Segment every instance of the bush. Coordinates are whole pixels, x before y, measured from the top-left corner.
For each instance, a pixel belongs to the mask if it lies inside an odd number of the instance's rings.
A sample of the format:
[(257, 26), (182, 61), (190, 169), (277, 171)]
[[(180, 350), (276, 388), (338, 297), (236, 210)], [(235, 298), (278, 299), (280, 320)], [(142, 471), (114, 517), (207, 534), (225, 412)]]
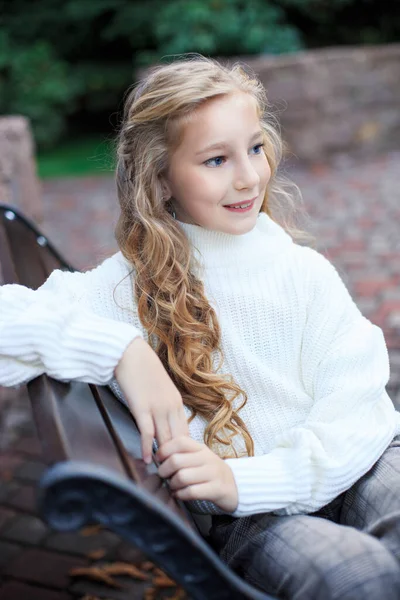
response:
[[(274, 54), (296, 51), (304, 46), (299, 31), (285, 22), (285, 13), (281, 8), (263, 0), (175, 0), (168, 2), (161, 0), (152, 0), (145, 5), (147, 12), (151, 14), (151, 22), (146, 22), (144, 8), (135, 3), (125, 3), (104, 33), (111, 40), (132, 32), (132, 24), (140, 25), (142, 42), (146, 49), (136, 48), (136, 64), (142, 66), (157, 62), (165, 55), (178, 54), (194, 51), (213, 56), (246, 55), (265, 53)], [(137, 42), (134, 29), (132, 38)], [(148, 37), (143, 33), (148, 28)]]
[(36, 140), (41, 145), (51, 145), (58, 140), (64, 131), (65, 115), (74, 109), (73, 100), (76, 94), (74, 83), (69, 76), (68, 64), (56, 57), (50, 46), (45, 41), (39, 41), (28, 47), (12, 45), (6, 33), (0, 31), (0, 113), (22, 114), (28, 117), (31, 121)]

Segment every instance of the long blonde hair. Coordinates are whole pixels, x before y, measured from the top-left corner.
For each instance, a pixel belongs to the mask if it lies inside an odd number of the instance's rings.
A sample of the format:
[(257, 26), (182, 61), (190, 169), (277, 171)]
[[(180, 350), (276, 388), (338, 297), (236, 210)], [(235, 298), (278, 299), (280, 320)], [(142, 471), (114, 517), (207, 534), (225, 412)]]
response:
[[(275, 119), (269, 112), (265, 89), (248, 67), (237, 62), (231, 67), (224, 66), (215, 60), (198, 55), (190, 55), (168, 64), (155, 67), (131, 90), (125, 102), (123, 119), (118, 138), (116, 180), (121, 211), (116, 230), (116, 239), (123, 255), (132, 264), (134, 273), (134, 290), (139, 318), (148, 335), (148, 341), (159, 357), (166, 370), (180, 392), (184, 403), (192, 412), (189, 422), (200, 414), (207, 422), (204, 434), (204, 443), (222, 457), (239, 456), (231, 440), (236, 434), (242, 434), (248, 456), (254, 456), (254, 444), (246, 425), (237, 413), (247, 403), (247, 394), (228, 376), (217, 374), (224, 360), (221, 345), (221, 330), (214, 310), (205, 296), (203, 282), (195, 275), (189, 264), (194, 260), (188, 238), (171, 215), (170, 205), (164, 198), (160, 176), (167, 172), (169, 153), (179, 145), (184, 123), (196, 109), (209, 99), (240, 90), (253, 96), (257, 101), (265, 151), (272, 173), (261, 209), (282, 226), (295, 239), (307, 238), (307, 234), (295, 227), (291, 220), (296, 208), (295, 195), (276, 172), (282, 157), (283, 146)], [(241, 394), (243, 403), (234, 411), (233, 402)], [(220, 358), (217, 368), (213, 370), (213, 356)]]

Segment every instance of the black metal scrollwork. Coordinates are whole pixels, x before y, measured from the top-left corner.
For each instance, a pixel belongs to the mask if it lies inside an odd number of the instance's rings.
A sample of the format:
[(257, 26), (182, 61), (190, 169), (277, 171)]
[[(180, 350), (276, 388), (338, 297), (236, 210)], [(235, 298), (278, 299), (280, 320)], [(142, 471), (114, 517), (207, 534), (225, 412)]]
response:
[(271, 596), (259, 591), (245, 582), (228, 568), (202, 538), (184, 524), (182, 520), (148, 492), (107, 469), (88, 464), (69, 461), (52, 466), (44, 475), (41, 481), (39, 502), (41, 514), (51, 527), (58, 530), (71, 531), (93, 523), (100, 523), (140, 549), (187, 591), (194, 600), (237, 600), (245, 598), (256, 600), (274, 600)]

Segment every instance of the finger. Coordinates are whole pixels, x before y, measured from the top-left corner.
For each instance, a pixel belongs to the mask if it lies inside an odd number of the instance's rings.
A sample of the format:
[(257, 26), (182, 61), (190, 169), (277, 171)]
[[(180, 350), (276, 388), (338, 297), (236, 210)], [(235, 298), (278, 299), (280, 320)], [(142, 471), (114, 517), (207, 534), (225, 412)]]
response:
[(178, 412), (171, 412), (168, 416), (171, 434), (172, 438), (177, 437), (180, 435), (185, 435), (189, 436), (189, 428), (186, 415), (183, 406), (178, 409)]
[(155, 422), (155, 434), (157, 441), (160, 446), (171, 439), (172, 439), (168, 417), (167, 413), (166, 415), (161, 416), (157, 416), (157, 420)]
[(188, 436), (184, 435), (180, 435), (173, 438), (164, 444), (159, 447), (156, 454), (158, 460), (161, 462), (165, 460), (170, 456), (179, 453), (188, 453), (199, 452), (204, 449), (204, 445), (200, 443)]
[(210, 477), (205, 468), (201, 466), (199, 467), (195, 467), (180, 469), (170, 480), (169, 485), (171, 490), (178, 490), (186, 487), (200, 484), (205, 483), (210, 483)]
[(150, 464), (152, 457), (152, 451), (154, 435), (155, 435), (153, 419), (149, 413), (140, 415), (136, 420), (141, 436), (142, 456), (145, 463)]
[(193, 453), (187, 452), (185, 453), (174, 454), (162, 462), (158, 468), (158, 472), (159, 476), (164, 478), (168, 478), (172, 476), (177, 472), (182, 469), (199, 467), (204, 465), (204, 461), (203, 456), (197, 452)]
[(212, 484), (208, 482), (204, 483), (194, 484), (183, 488), (175, 490), (171, 490), (173, 497), (182, 500), (186, 501), (195, 500), (205, 500), (215, 502)]

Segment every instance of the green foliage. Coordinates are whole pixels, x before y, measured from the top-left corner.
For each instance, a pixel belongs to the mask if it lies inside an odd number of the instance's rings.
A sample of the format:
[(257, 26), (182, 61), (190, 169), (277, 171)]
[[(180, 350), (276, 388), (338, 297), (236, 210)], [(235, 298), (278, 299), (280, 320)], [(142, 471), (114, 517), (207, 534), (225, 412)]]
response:
[(76, 87), (69, 76), (67, 63), (56, 57), (49, 44), (44, 41), (39, 41), (29, 46), (17, 46), (12, 43), (5, 32), (0, 32), (0, 112), (5, 113), (24, 114), (31, 120), (38, 143), (50, 145), (59, 138), (63, 131), (65, 121), (63, 116), (73, 109), (72, 101), (75, 95)]
[[(196, 51), (208, 55), (219, 56), (236, 55), (246, 55), (264, 53), (275, 54), (294, 51), (303, 47), (299, 32), (293, 27), (285, 23), (285, 16), (282, 9), (264, 0), (176, 0), (168, 2), (161, 0), (154, 0), (146, 3), (146, 11), (137, 3), (125, 4), (105, 31), (105, 35), (111, 40), (128, 33), (128, 28), (132, 33), (132, 23), (135, 28), (132, 38), (137, 46), (136, 27), (141, 31), (140, 40), (146, 49), (137, 51), (136, 63), (142, 65), (146, 65), (159, 61), (162, 56)], [(151, 39), (144, 37), (145, 30), (151, 31)]]
[(102, 137), (94, 137), (78, 138), (64, 143), (59, 147), (39, 152), (37, 159), (39, 178), (45, 178), (91, 175), (106, 175), (110, 176), (115, 170), (114, 141), (108, 138)]
[(301, 32), (308, 48), (343, 45), (380, 44), (396, 42), (400, 41), (400, 11), (396, 9), (397, 2), (390, 0), (270, 0), (274, 3), (279, 5), (284, 11), (288, 22)]

